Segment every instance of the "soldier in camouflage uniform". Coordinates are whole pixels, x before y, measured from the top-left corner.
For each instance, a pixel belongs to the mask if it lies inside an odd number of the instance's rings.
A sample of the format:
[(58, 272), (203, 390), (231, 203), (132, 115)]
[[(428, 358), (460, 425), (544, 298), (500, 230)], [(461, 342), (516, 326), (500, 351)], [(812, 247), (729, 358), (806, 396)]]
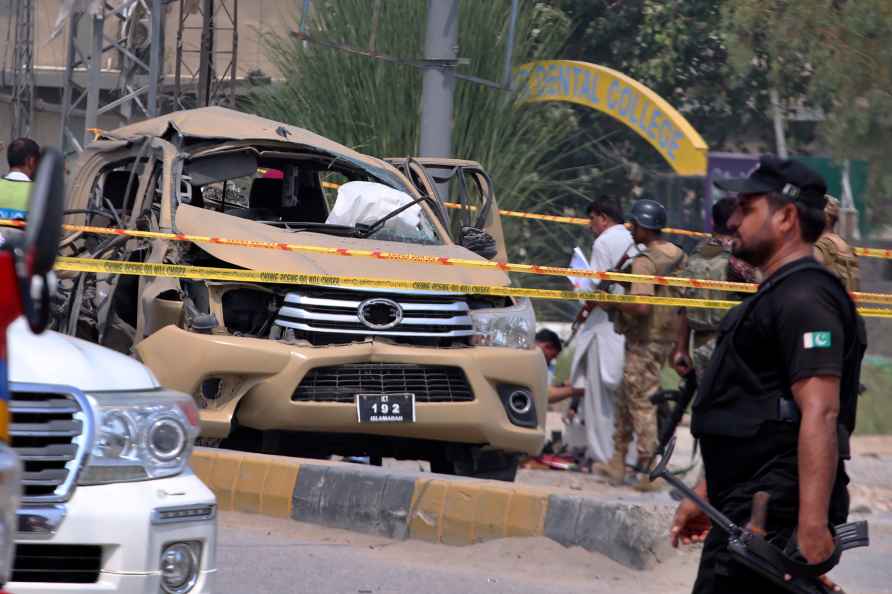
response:
[[(625, 482), (625, 460), (634, 434), (636, 441), (638, 468), (646, 467), (655, 453), (657, 442), (656, 408), (648, 399), (660, 389), (661, 369), (667, 363), (673, 347), (676, 332), (677, 316), (672, 308), (632, 303), (610, 305), (615, 311), (615, 326), (617, 332), (625, 335), (625, 359), (623, 384), (617, 395), (614, 435), (614, 452), (610, 462), (598, 468), (614, 486)], [(662, 237), (662, 229), (666, 223), (666, 214), (663, 206), (652, 200), (642, 199), (634, 203), (627, 218), (631, 221), (631, 230), (636, 243), (644, 244), (647, 248), (633, 259), (631, 270), (632, 274), (668, 276), (673, 274), (685, 264), (686, 258), (682, 250)], [(668, 287), (644, 283), (632, 283), (628, 294), (668, 296)], [(635, 488), (649, 490), (655, 487), (643, 474)]]
[[(686, 278), (757, 283), (757, 274), (754, 268), (731, 255), (731, 238), (726, 224), (734, 210), (737, 202), (732, 198), (724, 198), (715, 203), (712, 210), (713, 226), (713, 236), (701, 243), (691, 256), (686, 267), (679, 275)], [(719, 326), (727, 311), (721, 309), (682, 308), (679, 312), (678, 334), (672, 358), (673, 367), (679, 375), (685, 376), (693, 366), (699, 380), (714, 353)], [(679, 297), (723, 300), (735, 298), (734, 294), (712, 290), (700, 290), (692, 288), (674, 288), (673, 293)]]
[(860, 273), (857, 257), (849, 245), (835, 231), (839, 216), (839, 201), (835, 198), (828, 195), (824, 211), (825, 215), (825, 227), (824, 231), (815, 244), (814, 249), (815, 258), (838, 276), (849, 291), (858, 291), (860, 284)]

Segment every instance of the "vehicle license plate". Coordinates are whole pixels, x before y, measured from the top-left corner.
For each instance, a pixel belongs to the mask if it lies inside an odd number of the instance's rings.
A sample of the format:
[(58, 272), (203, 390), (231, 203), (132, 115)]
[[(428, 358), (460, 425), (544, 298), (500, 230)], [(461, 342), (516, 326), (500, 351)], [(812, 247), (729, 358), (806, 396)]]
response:
[(410, 423), (415, 422), (415, 395), (410, 393), (401, 393), (399, 394), (357, 394), (356, 399), (358, 417), (359, 423)]

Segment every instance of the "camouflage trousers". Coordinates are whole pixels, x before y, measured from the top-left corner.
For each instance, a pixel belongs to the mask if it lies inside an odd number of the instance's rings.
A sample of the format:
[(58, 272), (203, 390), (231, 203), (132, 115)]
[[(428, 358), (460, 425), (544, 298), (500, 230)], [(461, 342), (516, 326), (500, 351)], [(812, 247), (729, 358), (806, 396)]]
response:
[(649, 398), (660, 389), (662, 367), (666, 364), (673, 350), (674, 344), (666, 342), (640, 342), (627, 340), (625, 348), (624, 381), (617, 393), (617, 401), (613, 441), (615, 457), (621, 456), (624, 460), (634, 434), (639, 464), (646, 464), (656, 449), (657, 435), (656, 406), (650, 402)]
[(717, 340), (716, 338), (711, 338), (692, 351), (692, 360), (698, 381), (702, 381), (703, 375), (715, 351)]

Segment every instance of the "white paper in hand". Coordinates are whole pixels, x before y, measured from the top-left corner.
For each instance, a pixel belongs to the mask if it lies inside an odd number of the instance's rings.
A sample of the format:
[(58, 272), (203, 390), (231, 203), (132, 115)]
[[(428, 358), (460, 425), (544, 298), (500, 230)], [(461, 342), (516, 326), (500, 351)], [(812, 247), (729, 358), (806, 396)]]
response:
[[(581, 249), (578, 246), (574, 248), (568, 267), (575, 270), (579, 270), (590, 271), (590, 265)], [(567, 276), (576, 291), (594, 291), (594, 285), (591, 278)]]

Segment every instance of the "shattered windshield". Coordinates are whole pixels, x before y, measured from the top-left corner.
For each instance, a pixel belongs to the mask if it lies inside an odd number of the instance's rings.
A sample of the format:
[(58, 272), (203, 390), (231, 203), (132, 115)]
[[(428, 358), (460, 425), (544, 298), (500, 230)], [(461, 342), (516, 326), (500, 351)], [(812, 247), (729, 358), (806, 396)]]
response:
[(420, 205), (410, 205), (415, 198), (400, 182), (398, 178), (381, 168), (378, 177), (372, 175), (374, 168), (365, 164), (359, 165), (340, 157), (299, 156), (289, 159), (286, 153), (257, 153), (253, 151), (234, 151), (190, 160), (185, 163), (178, 198), (179, 202), (270, 225), (288, 231), (310, 231), (348, 236), (358, 236), (364, 226), (370, 225), (397, 209), (410, 204), (404, 211), (386, 221), (370, 235), (371, 239), (426, 245), (438, 245), (443, 243), (427, 213)]

